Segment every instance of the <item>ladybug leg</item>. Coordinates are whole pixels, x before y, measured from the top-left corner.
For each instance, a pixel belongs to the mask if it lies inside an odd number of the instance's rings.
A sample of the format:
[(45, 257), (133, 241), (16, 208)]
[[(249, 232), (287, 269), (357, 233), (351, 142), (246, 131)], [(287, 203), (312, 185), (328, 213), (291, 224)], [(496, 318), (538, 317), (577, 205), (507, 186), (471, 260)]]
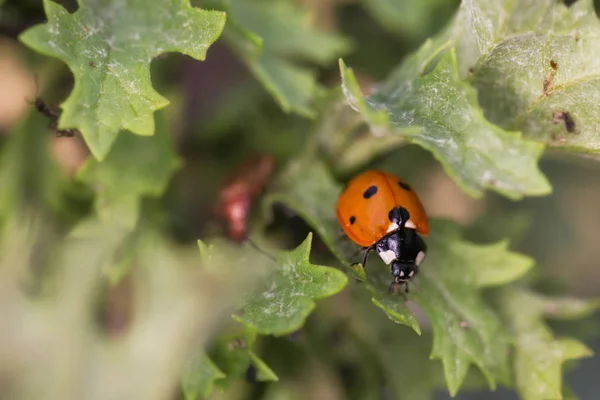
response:
[(405, 288), (404, 292), (401, 292), (402, 296), (403, 296), (405, 301), (408, 300), (407, 294), (408, 292), (408, 282), (399, 282), (395, 280), (390, 283), (388, 290), (391, 295), (395, 295), (399, 293), (399, 290), (404, 283)]
[(388, 292), (393, 295), (397, 293), (397, 286), (398, 284), (395, 280), (391, 282), (388, 287)]
[[(367, 247), (365, 253), (363, 257), (362, 264), (363, 269), (366, 269), (367, 261), (369, 253), (375, 248), (373, 244), (372, 246)], [(359, 263), (354, 263), (350, 265), (355, 265)], [(360, 250), (358, 251), (360, 251), (364, 249), (364, 248)]]
[(366, 269), (367, 262), (369, 253), (375, 248), (375, 245), (372, 245), (367, 248), (366, 249), (365, 254), (364, 254), (362, 263), (363, 269)]
[(352, 256), (352, 258), (356, 257), (357, 256), (363, 251), (369, 248), (367, 247), (362, 247), (358, 249)]

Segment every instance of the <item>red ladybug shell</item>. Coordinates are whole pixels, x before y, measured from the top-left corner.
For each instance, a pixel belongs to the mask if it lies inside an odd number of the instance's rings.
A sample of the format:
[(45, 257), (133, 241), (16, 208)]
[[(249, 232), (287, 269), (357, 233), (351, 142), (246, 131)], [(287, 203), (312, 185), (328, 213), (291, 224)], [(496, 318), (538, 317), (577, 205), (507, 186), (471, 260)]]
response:
[(425, 210), (416, 194), (404, 180), (389, 173), (378, 170), (369, 170), (353, 178), (349, 183), (338, 199), (336, 211), (339, 224), (350, 239), (357, 244), (364, 247), (370, 246), (378, 241), (387, 233), (398, 227), (390, 221), (388, 216), (391, 210), (396, 207), (402, 206), (409, 212), (410, 217), (405, 226), (416, 230), (416, 232), (424, 236), (429, 235), (429, 229), (427, 217)]

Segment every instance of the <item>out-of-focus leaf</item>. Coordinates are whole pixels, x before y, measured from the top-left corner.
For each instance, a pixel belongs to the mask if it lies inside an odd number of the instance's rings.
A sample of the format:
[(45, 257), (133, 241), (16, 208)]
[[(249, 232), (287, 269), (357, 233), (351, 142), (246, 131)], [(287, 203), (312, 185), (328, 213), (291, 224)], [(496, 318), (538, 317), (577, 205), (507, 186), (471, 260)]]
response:
[(208, 48), (220, 35), (226, 22), (224, 13), (191, 8), (188, 0), (154, 0), (151, 6), (141, 0), (79, 1), (79, 9), (72, 14), (52, 0), (44, 0), (44, 7), (49, 22), (33, 27), (21, 34), (20, 40), (38, 52), (61, 59), (69, 66), (75, 77), (75, 86), (71, 95), (62, 105), (59, 128), (76, 128), (81, 132), (94, 156), (100, 161), (105, 157), (120, 130), (128, 130), (136, 134), (147, 136), (154, 134), (153, 111), (165, 107), (169, 102), (153, 89), (150, 78), (150, 63), (154, 57), (167, 52), (180, 52), (203, 61)]
[(204, 353), (202, 353), (188, 364), (182, 380), (182, 388), (186, 400), (194, 400), (208, 398), (212, 392), (215, 381), (222, 379), (226, 377), (225, 373), (218, 368)]
[[(442, 360), (450, 393), (455, 395), (466, 375), (470, 364), (474, 364), (480, 369), (492, 388), (499, 382), (508, 382), (508, 335), (502, 323), (490, 305), (486, 304), (480, 293), (482, 286), (498, 285), (516, 279), (527, 271), (534, 264), (529, 258), (508, 251), (505, 242), (489, 245), (478, 245), (467, 242), (460, 238), (458, 225), (443, 221), (433, 221), (432, 234), (427, 240), (429, 248), (428, 256), (422, 265), (421, 274), (415, 281), (409, 299), (416, 301), (427, 313), (434, 330), (434, 345), (431, 357)], [(338, 234), (339, 228), (335, 215), (335, 205), (341, 186), (334, 181), (323, 164), (312, 159), (305, 159), (292, 164), (281, 175), (278, 190), (269, 195), (265, 200), (267, 207), (276, 202), (283, 203), (298, 213), (319, 233), (324, 241), (345, 265), (349, 265), (353, 246)], [(372, 260), (366, 275), (359, 264), (349, 268), (353, 276), (362, 280), (372, 296), (372, 301), (394, 320), (411, 327), (419, 333), (419, 323), (402, 297), (388, 294), (387, 288), (392, 279), (388, 267), (381, 267), (382, 263)]]
[(349, 103), (362, 114), (375, 132), (387, 131), (399, 135), (431, 151), (442, 164), (447, 172), (461, 187), (465, 192), (475, 197), (480, 197), (485, 189), (492, 189), (516, 200), (526, 195), (540, 195), (550, 193), (551, 187), (538, 168), (537, 162), (543, 150), (543, 145), (524, 140), (519, 132), (505, 131), (486, 120), (478, 104), (474, 90), (458, 76), (455, 51), (451, 48), (441, 59), (431, 73), (425, 73), (432, 63), (449, 45), (428, 41), (422, 48), (410, 57), (375, 91), (367, 97), (363, 98), (352, 72), (340, 61), (344, 92)]
[(227, 389), (233, 382), (243, 377), (250, 366), (256, 369), (255, 377), (257, 381), (277, 381), (279, 377), (250, 349), (256, 340), (257, 334), (256, 330), (246, 325), (244, 328), (233, 334), (222, 336), (218, 338), (211, 353), (211, 355), (217, 365), (221, 368), (225, 375), (215, 382), (218, 387), (223, 390)]
[(56, 211), (65, 206), (62, 196), (68, 183), (49, 153), (49, 137), (52, 133), (48, 128), (48, 122), (41, 116), (33, 116), (33, 110), (27, 118), (23, 119), (14, 127), (3, 145), (0, 155), (0, 218), (6, 217), (25, 206), (48, 207)]
[(294, 250), (287, 252), (282, 252), (277, 255), (277, 267), (270, 276), (265, 279), (264, 287), (251, 296), (246, 303), (242, 315), (235, 317), (240, 321), (256, 329), (259, 333), (264, 334), (282, 335), (291, 333), (299, 329), (315, 306), (315, 300), (334, 295), (343, 289), (347, 282), (347, 276), (342, 272), (330, 267), (314, 265), (309, 262), (312, 234), (309, 234), (303, 243)]
[(400, 136), (394, 135), (374, 136), (361, 116), (349, 106), (339, 86), (324, 93), (318, 106), (321, 111), (319, 119), (311, 131), (319, 150), (337, 174), (346, 175), (351, 171), (355, 171), (383, 154), (389, 153), (407, 142)]
[[(516, 336), (514, 363), (516, 386), (522, 399), (526, 400), (557, 399), (562, 398), (563, 389), (562, 384), (562, 365), (564, 361), (592, 356), (593, 352), (582, 343), (572, 338), (555, 338), (551, 331), (543, 321), (544, 314), (551, 308), (554, 316), (561, 315), (573, 317), (568, 307), (562, 310), (554, 307), (559, 303), (568, 304), (565, 299), (555, 299), (546, 298), (525, 290), (506, 287), (502, 289), (498, 296), (498, 302), (505, 318), (509, 323)], [(583, 301), (572, 300), (568, 303), (576, 302), (580, 303), (576, 308), (590, 311), (598, 307), (598, 303), (585, 305)]]
[(204, 7), (220, 9), (227, 12), (227, 25), (223, 36), (232, 48), (236, 51), (254, 75), (285, 111), (307, 116), (316, 115), (312, 104), (318, 88), (316, 81), (316, 73), (313, 68), (302, 65), (299, 61), (306, 61), (320, 65), (327, 65), (349, 49), (349, 42), (338, 34), (321, 31), (308, 23), (306, 10), (291, 0), (232, 0), (227, 2), (223, 0), (205, 0), (200, 2)]
[(364, 0), (362, 1), (366, 8), (384, 28), (400, 36), (401, 38), (413, 41), (422, 40), (442, 23), (444, 18), (450, 17), (452, 12), (459, 4), (459, 0), (425, 0), (416, 2), (409, 0)]
[(545, 297), (540, 295), (536, 295), (540, 300), (544, 301), (544, 316), (549, 319), (557, 319), (566, 320), (584, 318), (592, 315), (600, 309), (600, 298), (583, 300), (581, 299), (566, 297)]
[(521, 130), (527, 138), (538, 140), (548, 145), (581, 152), (600, 152), (600, 136), (598, 132), (598, 123), (600, 116), (597, 105), (600, 101), (600, 47), (597, 42), (600, 35), (600, 23), (594, 9), (593, 0), (580, 0), (567, 7), (563, 1), (545, 0), (503, 1), (467, 0), (462, 2), (461, 8), (454, 31), (454, 37), (457, 43), (460, 69), (463, 76), (471, 74), (470, 79), (477, 90), (481, 105), (490, 121), (511, 130)]
[(95, 203), (97, 213), (104, 221), (112, 221), (133, 228), (138, 220), (140, 202), (145, 197), (158, 197), (163, 193), (173, 173), (181, 165), (181, 161), (177, 155), (168, 131), (168, 125), (162, 113), (155, 114), (156, 133), (150, 137), (135, 135), (125, 132), (119, 136), (107, 157), (101, 162), (91, 158), (84, 165), (79, 172), (79, 179), (95, 190), (97, 195)]

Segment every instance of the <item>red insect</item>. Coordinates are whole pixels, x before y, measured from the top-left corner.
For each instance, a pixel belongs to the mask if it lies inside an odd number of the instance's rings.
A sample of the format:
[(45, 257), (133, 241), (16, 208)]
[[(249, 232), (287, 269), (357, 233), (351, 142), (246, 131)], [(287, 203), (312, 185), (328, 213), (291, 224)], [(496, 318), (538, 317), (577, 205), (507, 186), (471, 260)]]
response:
[(225, 223), (229, 238), (237, 242), (241, 242), (247, 238), (247, 225), (248, 215), (254, 201), (264, 190), (274, 170), (275, 165), (275, 161), (273, 157), (268, 155), (254, 155), (246, 158), (234, 172), (221, 188), (214, 209), (215, 214)]
[(418, 267), (425, 257), (427, 246), (421, 237), (429, 234), (428, 220), (425, 210), (416, 194), (404, 180), (384, 171), (370, 170), (353, 178), (339, 197), (336, 211), (338, 222), (346, 234), (352, 241), (366, 249), (362, 266), (366, 268), (367, 258), (371, 250), (375, 250), (384, 262), (391, 266), (391, 271), (394, 278), (390, 290), (394, 289), (399, 284), (404, 284), (408, 292), (408, 283), (418, 272)]

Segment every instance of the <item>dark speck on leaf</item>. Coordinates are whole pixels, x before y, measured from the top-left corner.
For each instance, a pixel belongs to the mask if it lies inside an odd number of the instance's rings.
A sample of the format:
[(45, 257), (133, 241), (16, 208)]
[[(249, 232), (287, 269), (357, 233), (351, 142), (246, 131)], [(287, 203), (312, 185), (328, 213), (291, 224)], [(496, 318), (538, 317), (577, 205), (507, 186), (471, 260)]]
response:
[(230, 342), (228, 346), (231, 351), (238, 349), (245, 349), (246, 347), (246, 341), (240, 338), (236, 338)]
[(90, 60), (89, 65), (91, 68), (95, 68), (96, 66), (94, 62), (92, 60), (91, 62)]
[(557, 124), (564, 123), (566, 131), (570, 133), (575, 133), (576, 128), (576, 124), (571, 114), (567, 111), (557, 111), (553, 113), (553, 123)]
[(549, 90), (550, 88), (558, 67), (558, 63), (554, 60), (550, 60), (550, 65), (551, 69), (546, 76), (543, 82), (543, 95), (548, 96), (549, 94)]
[(246, 371), (245, 377), (248, 382), (251, 383), (256, 383), (257, 376), (257, 372), (256, 367), (252, 364), (251, 364)]
[(302, 336), (301, 331), (302, 330), (298, 330), (288, 335), (288, 339), (294, 342), (296, 342), (301, 339)]

